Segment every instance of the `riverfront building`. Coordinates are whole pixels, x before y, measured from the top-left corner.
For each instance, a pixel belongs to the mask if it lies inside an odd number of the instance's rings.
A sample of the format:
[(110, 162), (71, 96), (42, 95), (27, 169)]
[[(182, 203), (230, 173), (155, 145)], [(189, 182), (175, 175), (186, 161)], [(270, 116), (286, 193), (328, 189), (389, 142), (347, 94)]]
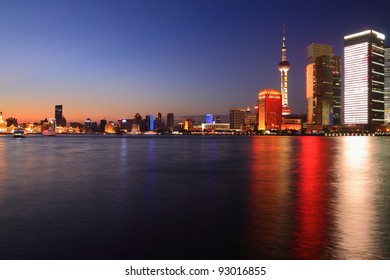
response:
[(244, 121), (244, 120), (246, 113), (246, 109), (244, 108), (231, 108), (229, 112), (230, 122), (230, 129), (240, 129), (241, 131)]
[(271, 129), (280, 130), (282, 127), (282, 95), (279, 91), (272, 89), (263, 89), (258, 94), (258, 119), (259, 123), (258, 126), (258, 130), (273, 130)]
[(365, 31), (350, 35), (344, 37), (344, 124), (349, 125), (359, 125), (368, 130), (372, 131), (384, 124), (384, 70), (385, 56), (384, 45), (385, 35), (373, 30)]
[(55, 120), (56, 126), (62, 127), (66, 127), (67, 124), (66, 121), (65, 117), (63, 115), (63, 105), (55, 105)]
[(385, 89), (384, 101), (385, 117), (384, 117), (386, 125), (390, 123), (390, 47), (386, 47), (385, 50), (385, 65), (384, 69), (385, 77), (385, 86), (384, 91)]
[(0, 112), (0, 133), (6, 133), (7, 131), (7, 127), (6, 122), (4, 122), (2, 114), (2, 112)]
[(310, 44), (307, 49), (306, 83), (307, 115), (307, 125), (326, 126), (339, 125), (341, 120), (341, 90), (340, 86), (341, 72), (340, 56), (334, 56), (332, 50), (332, 46), (319, 44)]
[(206, 114), (205, 121), (205, 123), (209, 124), (213, 124), (214, 122), (214, 115), (210, 114)]
[(172, 132), (174, 131), (174, 113), (168, 113), (167, 116), (167, 131)]

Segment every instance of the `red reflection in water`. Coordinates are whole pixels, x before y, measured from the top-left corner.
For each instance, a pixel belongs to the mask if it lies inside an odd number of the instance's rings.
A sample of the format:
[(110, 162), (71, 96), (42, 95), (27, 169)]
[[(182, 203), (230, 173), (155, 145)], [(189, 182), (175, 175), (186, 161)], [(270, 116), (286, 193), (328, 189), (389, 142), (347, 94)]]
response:
[(283, 259), (286, 255), (284, 248), (288, 249), (288, 202), (289, 184), (290, 176), (289, 163), (291, 148), (291, 144), (288, 139), (277, 137), (261, 137), (259, 138), (254, 138), (251, 144), (252, 158), (249, 173), (249, 177), (251, 184), (248, 193), (248, 215), (246, 235), (247, 240), (245, 249), (249, 254), (249, 258), (260, 258)]
[(327, 201), (329, 201), (329, 195), (330, 179), (327, 171), (332, 163), (332, 158), (331, 151), (323, 148), (333, 144), (328, 139), (317, 137), (302, 137), (300, 145), (301, 149), (297, 154), (298, 170), (296, 195), (295, 224), (296, 228), (292, 245), (292, 258), (297, 259), (321, 259), (326, 258), (327, 234), (329, 225)]

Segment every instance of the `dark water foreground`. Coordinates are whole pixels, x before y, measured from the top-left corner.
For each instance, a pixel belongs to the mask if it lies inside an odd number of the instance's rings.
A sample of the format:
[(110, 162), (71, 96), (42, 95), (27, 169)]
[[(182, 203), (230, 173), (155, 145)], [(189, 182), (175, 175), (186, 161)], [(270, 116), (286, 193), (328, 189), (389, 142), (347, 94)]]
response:
[(66, 136), (53, 137), (33, 136), (22, 139), (0, 136), (0, 259), (390, 259), (390, 137), (219, 137), (154, 136), (148, 137)]

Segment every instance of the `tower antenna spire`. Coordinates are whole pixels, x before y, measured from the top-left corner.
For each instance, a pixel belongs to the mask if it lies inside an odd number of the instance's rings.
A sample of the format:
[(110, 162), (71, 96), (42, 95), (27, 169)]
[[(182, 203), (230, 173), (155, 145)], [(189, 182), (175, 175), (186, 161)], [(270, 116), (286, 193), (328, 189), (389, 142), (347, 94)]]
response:
[(282, 36), (282, 61), (286, 61), (287, 60), (286, 57), (286, 31), (285, 22), (283, 22), (282, 33), (283, 31)]
[(281, 74), (281, 82), (282, 104), (282, 114), (285, 115), (289, 115), (290, 113), (290, 109), (288, 103), (288, 77), (287, 79), (289, 68), (290, 70), (290, 65), (286, 57), (286, 29), (285, 22), (283, 22), (282, 29), (282, 59), (280, 63), (279, 61), (278, 68)]

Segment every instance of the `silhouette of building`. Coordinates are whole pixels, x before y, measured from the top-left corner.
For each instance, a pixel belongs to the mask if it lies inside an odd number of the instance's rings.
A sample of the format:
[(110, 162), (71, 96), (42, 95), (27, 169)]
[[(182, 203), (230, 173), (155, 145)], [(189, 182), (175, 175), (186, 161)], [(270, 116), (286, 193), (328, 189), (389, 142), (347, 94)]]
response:
[(145, 131), (143, 123), (144, 123), (142, 117), (139, 113), (136, 113), (136, 114), (133, 119), (133, 125), (137, 125), (140, 132), (141, 132)]
[(88, 133), (92, 133), (92, 122), (90, 118), (87, 118), (85, 121), (84, 126), (85, 132)]
[(157, 115), (155, 119), (155, 131), (161, 133), (163, 129), (162, 116), (162, 114), (161, 113), (157, 113)]
[(106, 119), (102, 119), (100, 122), (98, 129), (99, 132), (105, 132), (105, 128), (107, 124), (107, 120)]
[(64, 116), (63, 115), (63, 105), (55, 105), (55, 116), (56, 126), (66, 127), (66, 120)]
[(130, 132), (131, 132), (133, 124), (133, 119), (119, 119), (118, 122), (118, 126), (119, 130), (120, 130), (125, 133)]
[(168, 113), (167, 116), (167, 131), (172, 132), (174, 131), (174, 113)]

